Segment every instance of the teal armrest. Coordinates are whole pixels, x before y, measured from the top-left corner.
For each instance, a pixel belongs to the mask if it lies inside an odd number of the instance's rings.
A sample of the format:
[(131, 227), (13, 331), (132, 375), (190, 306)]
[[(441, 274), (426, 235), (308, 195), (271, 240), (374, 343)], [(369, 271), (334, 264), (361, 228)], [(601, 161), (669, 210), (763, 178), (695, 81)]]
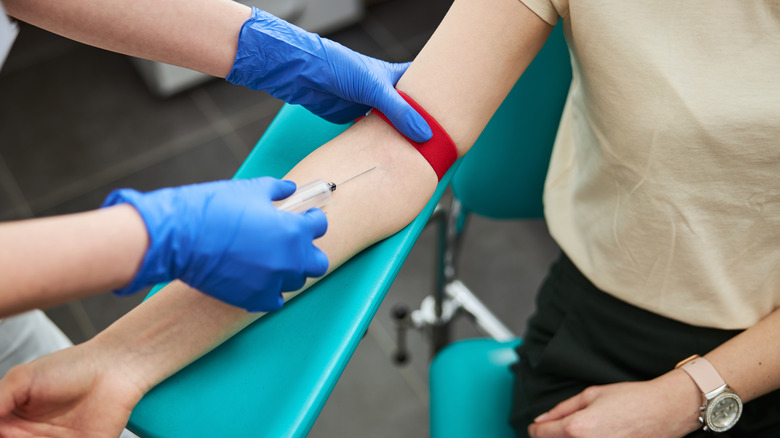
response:
[[(165, 437), (272, 437), (305, 436), (309, 431), (408, 254), (446, 187), (456, 163), (442, 181), (425, 209), (412, 223), (396, 234), (366, 249), (311, 288), (288, 302), (280, 311), (266, 315), (214, 350), (160, 384), (144, 397), (133, 412), (128, 428), (144, 438)], [(328, 123), (298, 107), (288, 105), (283, 108), (235, 176), (241, 178), (266, 175), (281, 177), (309, 153), (347, 128)]]

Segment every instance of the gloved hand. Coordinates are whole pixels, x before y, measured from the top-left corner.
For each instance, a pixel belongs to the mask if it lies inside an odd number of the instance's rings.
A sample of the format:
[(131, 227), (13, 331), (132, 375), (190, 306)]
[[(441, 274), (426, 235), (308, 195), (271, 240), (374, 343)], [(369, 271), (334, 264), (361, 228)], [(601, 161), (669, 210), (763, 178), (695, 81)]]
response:
[(236, 57), (231, 71), (225, 80), (257, 90), (264, 90), (273, 96), (293, 104), (300, 104), (312, 112), (333, 123), (346, 123), (366, 114), (372, 108), (376, 108), (386, 115), (400, 132), (417, 142), (424, 142), (432, 138), (432, 131), (422, 117), (394, 91), (394, 87), (409, 64), (392, 64), (359, 54), (337, 43), (309, 32), (256, 8), (252, 8), (252, 17), (243, 24), (240, 32)]
[(294, 182), (265, 178), (212, 182), (142, 193), (129, 189), (113, 191), (104, 202), (103, 207), (129, 202), (140, 213), (147, 227), (150, 243), (142, 264), (131, 284), (115, 292), (121, 296), (156, 283), (177, 279), (213, 297), (253, 312), (275, 310), (283, 305), (282, 291), (297, 290), (303, 286), (307, 277), (316, 277), (324, 274), (328, 266), (327, 256), (312, 244), (312, 240), (323, 235), (327, 227), (326, 215), (317, 208), (303, 214), (293, 214), (276, 209), (271, 202), (289, 197), (295, 190)]

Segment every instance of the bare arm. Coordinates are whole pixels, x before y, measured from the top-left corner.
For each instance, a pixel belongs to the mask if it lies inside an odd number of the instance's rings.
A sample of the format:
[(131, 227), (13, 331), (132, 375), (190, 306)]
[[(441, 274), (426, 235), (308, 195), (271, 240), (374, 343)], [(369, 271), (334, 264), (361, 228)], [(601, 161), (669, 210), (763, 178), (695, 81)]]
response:
[(250, 15), (250, 7), (230, 0), (168, 0), (164, 1), (146, 0), (129, 1), (119, 0), (71, 0), (61, 1), (39, 0), (4, 0), (3, 4), (10, 16), (63, 36), (94, 46), (121, 53), (189, 68), (223, 78), (229, 73), (235, 57), (239, 31), (243, 23)]
[[(468, 150), (499, 105), (549, 35), (551, 27), (516, 0), (497, 0), (487, 9), (480, 0), (457, 0), (439, 28), (397, 86), (429, 111), (451, 135), (461, 156)], [(371, 115), (307, 157), (286, 176), (299, 184), (317, 178), (337, 180), (372, 166), (377, 169), (361, 177), (361, 183), (343, 185), (326, 208), (329, 220), (328, 234), (315, 242), (327, 254), (333, 269), (362, 249), (400, 229), (411, 221), (426, 204), (437, 184), (436, 175), (426, 161), (393, 128)], [(134, 405), (143, 393), (203, 354), (258, 317), (219, 302), (180, 283), (173, 283), (145, 302), (89, 342), (74, 348), (84, 350), (80, 357), (93, 357), (105, 373), (122, 375), (126, 390), (112, 392), (126, 395), (125, 405)], [(7, 400), (0, 400), (0, 416), (12, 404)], [(21, 371), (5, 381), (24, 378)], [(67, 419), (50, 419), (49, 422), (63, 422)]]
[(0, 317), (37, 307), (48, 307), (95, 293), (118, 288), (129, 283), (140, 264), (148, 245), (148, 238), (145, 225), (139, 214), (129, 204), (71, 215), (0, 224), (0, 265), (4, 269), (0, 279)]
[[(431, 113), (451, 135), (461, 156), (469, 149), (513, 85), (549, 35), (552, 28), (518, 2), (511, 0), (497, 1), (492, 8), (486, 8), (477, 0), (458, 0), (398, 85)], [(325, 209), (329, 219), (329, 232), (315, 243), (328, 255), (333, 269), (367, 246), (395, 232), (410, 222), (424, 206), (436, 187), (436, 175), (426, 161), (390, 127), (371, 115), (303, 160), (285, 177), (300, 183), (316, 178), (336, 180), (372, 166), (377, 169), (361, 177), (361, 183), (344, 185)], [(177, 283), (160, 292), (97, 337), (95, 341), (110, 349), (123, 344), (130, 350), (165, 351), (169, 353), (155, 358), (148, 370), (140, 363), (137, 368), (145, 370), (144, 388), (148, 389), (253, 321), (257, 317), (222, 304)], [(462, 29), (481, 29), (484, 34), (470, 35)], [(144, 327), (145, 336), (138, 337), (137, 327)], [(179, 306), (183, 301), (188, 303), (186, 309)], [(178, 352), (170, 355), (174, 344)]]
[[(397, 86), (423, 105), (450, 133), (461, 155), (465, 153), (547, 36), (551, 28), (515, 0), (503, 0), (492, 3), (490, 9), (477, 0), (456, 0), (452, 10)], [(337, 178), (374, 165), (378, 168), (360, 184), (346, 185), (328, 208), (331, 229), (318, 243), (336, 267), (357, 251), (402, 227), (415, 216), (433, 190), (436, 181), (431, 169), (394, 131), (371, 116), (303, 161), (287, 176), (300, 183), (315, 178)], [(107, 362), (112, 367), (128, 370), (141, 394), (251, 322), (256, 317), (220, 303), (176, 283), (143, 304), (87, 344), (91, 352), (122, 359), (120, 363)], [(675, 370), (650, 381), (611, 385), (587, 391), (562, 405), (531, 429), (535, 436), (569, 436), (579, 431), (585, 436), (604, 436), (603, 426), (613, 432), (623, 430), (630, 435), (638, 429), (663, 436), (685, 433), (698, 427), (695, 417), (701, 400), (697, 389), (683, 371)], [(773, 341), (780, 327), (780, 314), (777, 310), (760, 323), (706, 355), (734, 389), (747, 401), (780, 387), (780, 357)], [(385, 190), (387, 181), (401, 182), (396, 197)], [(373, 221), (355, 220), (370, 213)]]
[[(631, 436), (643, 437), (682, 436), (702, 427), (697, 419), (702, 401), (701, 392), (686, 373), (679, 369), (674, 369), (657, 378), (648, 381), (619, 383), (610, 385), (594, 386), (563, 402), (539, 418), (528, 430), (533, 438), (559, 437), (572, 437)], [(780, 388), (780, 351), (775, 347), (776, 335), (780, 330), (780, 310), (775, 310), (757, 324), (705, 355), (732, 389), (746, 402)]]

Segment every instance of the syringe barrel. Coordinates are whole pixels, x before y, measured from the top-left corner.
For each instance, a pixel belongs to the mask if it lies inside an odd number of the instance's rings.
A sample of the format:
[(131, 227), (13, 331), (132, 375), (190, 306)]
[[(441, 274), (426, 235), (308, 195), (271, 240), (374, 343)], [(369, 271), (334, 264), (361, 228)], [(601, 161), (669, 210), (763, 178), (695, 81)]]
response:
[(298, 187), (294, 194), (282, 201), (278, 209), (294, 213), (302, 213), (312, 208), (318, 208), (327, 204), (331, 198), (331, 192), (330, 185), (321, 179), (317, 179), (305, 185)]

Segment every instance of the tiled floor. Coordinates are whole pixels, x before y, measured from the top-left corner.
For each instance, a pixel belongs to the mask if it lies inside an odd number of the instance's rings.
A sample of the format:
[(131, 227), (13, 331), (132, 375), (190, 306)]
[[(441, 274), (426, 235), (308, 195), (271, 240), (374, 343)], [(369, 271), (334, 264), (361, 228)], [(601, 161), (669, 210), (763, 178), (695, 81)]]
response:
[[(0, 78), (0, 221), (75, 212), (98, 207), (110, 189), (130, 186), (141, 190), (231, 177), (282, 104), (261, 92), (255, 92), (215, 80), (164, 100), (151, 95), (127, 57), (88, 47), (24, 25)], [(400, 302), (416, 307), (433, 284), (434, 233), (428, 229), (422, 236), (310, 434), (314, 437), (390, 436), (427, 437), (427, 346), (417, 332), (409, 335), (412, 363), (399, 369), (388, 359), (393, 349), (394, 327), (388, 315), (393, 305)], [(480, 291), (479, 296), (519, 335), (532, 305), (531, 296), (557, 250), (541, 222), (494, 222), (476, 217), (470, 224), (460, 271), (466, 283)], [(362, 22), (328, 36), (356, 50), (391, 61), (410, 61), (428, 39), (452, 0), (388, 0), (371, 3)], [(76, 342), (87, 340), (137, 304), (145, 294), (120, 299), (108, 293), (47, 310), (48, 315)], [(457, 325), (458, 337), (474, 336), (477, 332), (464, 320)]]

